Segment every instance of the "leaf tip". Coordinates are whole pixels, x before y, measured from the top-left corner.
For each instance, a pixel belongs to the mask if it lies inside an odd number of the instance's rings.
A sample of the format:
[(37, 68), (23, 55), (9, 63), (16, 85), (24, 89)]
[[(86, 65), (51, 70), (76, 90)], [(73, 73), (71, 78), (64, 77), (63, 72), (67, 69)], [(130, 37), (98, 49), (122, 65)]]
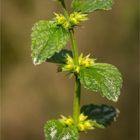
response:
[(35, 66), (40, 64), (41, 62), (37, 60), (36, 56), (34, 59), (33, 57), (33, 63)]
[(113, 100), (112, 98), (112, 101), (117, 102), (118, 100), (118, 98), (116, 96)]

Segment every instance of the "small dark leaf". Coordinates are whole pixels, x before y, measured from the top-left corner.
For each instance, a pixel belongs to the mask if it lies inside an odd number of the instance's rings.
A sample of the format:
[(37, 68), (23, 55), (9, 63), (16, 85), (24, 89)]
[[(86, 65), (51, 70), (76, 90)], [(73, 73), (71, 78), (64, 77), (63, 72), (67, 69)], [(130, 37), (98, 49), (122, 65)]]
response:
[(97, 105), (91, 104), (89, 105), (84, 105), (81, 109), (81, 113), (82, 113), (87, 116), (88, 116), (88, 119), (94, 120), (98, 123), (104, 125), (106, 127), (111, 124), (114, 120), (116, 120), (117, 115), (118, 117), (119, 110), (111, 106), (103, 105)]
[(65, 64), (66, 62), (66, 56), (67, 54), (71, 56), (72, 58), (72, 52), (69, 50), (64, 49), (62, 50), (58, 53), (56, 53), (49, 59), (47, 59), (47, 62), (56, 63), (61, 64)]

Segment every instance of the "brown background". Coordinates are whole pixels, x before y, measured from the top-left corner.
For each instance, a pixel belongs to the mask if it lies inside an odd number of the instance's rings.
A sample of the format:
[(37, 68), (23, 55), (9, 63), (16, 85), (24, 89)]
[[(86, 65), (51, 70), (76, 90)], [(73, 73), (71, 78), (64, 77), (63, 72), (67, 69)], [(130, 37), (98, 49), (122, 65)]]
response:
[[(69, 80), (65, 75), (56, 73), (56, 65), (47, 63), (39, 66), (33, 66), (30, 54), (31, 53), (30, 48), (31, 43), (30, 38), (32, 24), (41, 19), (51, 19), (53, 16), (53, 12), (61, 11), (59, 5), (53, 1), (49, 0), (3, 0), (2, 3), (2, 61), (3, 65), (2, 70), (2, 135), (2, 140), (44, 140), (43, 127), (46, 120), (54, 118), (59, 118), (59, 114), (72, 115), (73, 89), (73, 79)], [(119, 108), (121, 112), (119, 117), (116, 123), (104, 130), (98, 130), (92, 131), (87, 134), (82, 134), (80, 140), (138, 140), (138, 63), (138, 1), (134, 0), (116, 0), (115, 4), (112, 11), (104, 12), (96, 12), (90, 15), (90, 20), (85, 23), (82, 29), (80, 28), (76, 30), (76, 36), (80, 52), (83, 51), (85, 55), (89, 53), (96, 58), (98, 62), (102, 62), (111, 63), (115, 65), (119, 68), (123, 75), (124, 82), (122, 92), (118, 102), (116, 104), (101, 98), (99, 94), (82, 89), (82, 104), (91, 103), (95, 103), (99, 104), (106, 103), (113, 105)]]

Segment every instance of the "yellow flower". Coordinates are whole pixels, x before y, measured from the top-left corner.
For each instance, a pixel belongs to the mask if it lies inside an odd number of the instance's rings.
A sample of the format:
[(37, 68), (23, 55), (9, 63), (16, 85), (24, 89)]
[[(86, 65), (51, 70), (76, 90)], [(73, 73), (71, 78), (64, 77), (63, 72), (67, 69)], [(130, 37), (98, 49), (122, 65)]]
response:
[(82, 53), (79, 58), (79, 64), (80, 66), (89, 67), (93, 66), (95, 62), (94, 63), (95, 60), (94, 59), (90, 59), (89, 56), (91, 55), (88, 55), (85, 57), (84, 58)]
[(56, 17), (55, 16), (55, 20), (58, 25), (62, 25), (65, 29), (69, 29), (76, 25), (80, 24), (80, 22), (88, 20), (87, 15), (88, 14), (83, 14), (79, 12), (75, 12), (69, 15), (71, 16), (68, 17), (63, 16), (65, 15), (54, 13)]
[(74, 12), (74, 14), (75, 18), (79, 21), (84, 21), (88, 20), (87, 14), (83, 14), (79, 12)]
[(66, 65), (65, 65), (62, 67), (62, 71), (69, 71), (73, 70), (74, 66), (75, 68), (74, 62), (72, 58), (72, 56), (71, 58), (68, 54), (66, 57)]
[(95, 60), (88, 57), (91, 55), (88, 55), (84, 57), (83, 58), (83, 54), (81, 54), (78, 59), (78, 63), (80, 64), (76, 65), (75, 66), (74, 61), (72, 57), (68, 55), (66, 57), (66, 66), (65, 64), (62, 68), (62, 71), (70, 71), (78, 73), (80, 72), (80, 66), (86, 67), (90, 67), (94, 65), (95, 61), (94, 63)]
[(78, 129), (81, 131), (85, 131), (85, 127), (84, 124), (80, 123), (78, 125)]
[(74, 70), (74, 72), (79, 73), (80, 69), (80, 66), (76, 66)]
[(87, 120), (87, 121), (82, 122), (78, 124), (78, 128), (80, 131), (93, 130), (94, 129), (93, 124), (91, 120)]
[(69, 18), (71, 23), (74, 25), (76, 25), (80, 24), (80, 22), (88, 20), (87, 14), (83, 14), (79, 12), (75, 12), (71, 14), (70, 13), (70, 18)]
[(85, 116), (83, 113), (79, 115), (79, 122), (78, 127), (80, 131), (84, 131), (94, 129), (93, 125), (94, 125), (93, 121), (91, 120), (87, 120), (88, 116)]
[(65, 17), (63, 16), (65, 15), (54, 13), (56, 17), (55, 18), (55, 19), (59, 25), (61, 25), (65, 23), (67, 21)]
[(76, 18), (72, 17), (70, 17), (70, 21), (72, 24), (73, 25), (78, 25), (80, 23)]
[(62, 119), (60, 119), (62, 122), (69, 126), (73, 124), (74, 122), (71, 116), (66, 117), (62, 115), (61, 116)]
[(73, 60), (73, 58), (69, 55), (67, 53), (66, 58), (67, 62), (70, 63), (74, 63)]
[(69, 21), (65, 21), (63, 25), (63, 26), (65, 29), (69, 29), (71, 26), (70, 22)]
[[(79, 116), (79, 120), (78, 124), (76, 124), (79, 130), (79, 131), (83, 131), (90, 130), (94, 129), (94, 124), (95, 122), (91, 120), (87, 120), (87, 116), (83, 115), (85, 114), (80, 114)], [(74, 121), (72, 117), (70, 116), (66, 117), (62, 115), (61, 114), (61, 118), (60, 121), (65, 124), (69, 126), (74, 125)]]
[(90, 120), (88, 120), (84, 122), (85, 131), (86, 130), (90, 130), (94, 129), (93, 125), (94, 125), (92, 121)]
[(85, 116), (82, 112), (79, 116), (79, 122), (85, 121), (86, 120), (88, 116)]

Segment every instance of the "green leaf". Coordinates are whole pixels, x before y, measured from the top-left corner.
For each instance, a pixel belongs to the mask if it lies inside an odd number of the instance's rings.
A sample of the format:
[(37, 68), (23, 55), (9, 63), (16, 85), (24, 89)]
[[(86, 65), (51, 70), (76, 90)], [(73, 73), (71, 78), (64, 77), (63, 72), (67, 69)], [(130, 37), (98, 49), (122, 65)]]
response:
[[(87, 116), (88, 116), (88, 119), (90, 119), (94, 121), (94, 120), (98, 123), (106, 127), (112, 123), (118, 116), (119, 110), (111, 106), (103, 105), (97, 105), (91, 104), (89, 105), (84, 105), (81, 109), (81, 113), (82, 113)], [(99, 125), (95, 126), (98, 127), (98, 126)]]
[(45, 135), (45, 139), (48, 140), (78, 140), (79, 136), (79, 134), (78, 130), (76, 126), (69, 126), (69, 127), (62, 123), (58, 120), (51, 120), (49, 121), (45, 124), (44, 131)]
[(31, 38), (32, 36), (32, 47), (31, 45), (32, 55), (33, 63), (36, 64), (40, 64), (44, 62), (51, 57), (57, 52), (57, 53), (61, 51), (65, 46), (69, 38), (69, 31), (68, 31), (62, 27), (61, 26), (57, 26), (54, 22), (50, 21), (42, 20), (38, 22), (33, 26), (32, 31)]
[(74, 11), (76, 11), (84, 13), (88, 13), (92, 12), (96, 10), (109, 10), (111, 9), (113, 4), (113, 0), (74, 0), (72, 4), (72, 7)]
[(96, 92), (100, 92), (102, 96), (107, 98), (108, 99), (113, 101), (117, 101), (120, 94), (120, 90), (122, 86), (122, 79), (121, 74), (118, 69), (114, 66), (110, 64), (100, 63), (95, 63), (93, 67), (85, 68), (81, 68), (79, 77), (81, 82), (85, 88), (89, 89)]
[(55, 63), (62, 64), (66, 64), (66, 56), (67, 54), (72, 57), (72, 51), (64, 49), (62, 50), (58, 53), (55, 53), (51, 58), (47, 59), (47, 62)]

